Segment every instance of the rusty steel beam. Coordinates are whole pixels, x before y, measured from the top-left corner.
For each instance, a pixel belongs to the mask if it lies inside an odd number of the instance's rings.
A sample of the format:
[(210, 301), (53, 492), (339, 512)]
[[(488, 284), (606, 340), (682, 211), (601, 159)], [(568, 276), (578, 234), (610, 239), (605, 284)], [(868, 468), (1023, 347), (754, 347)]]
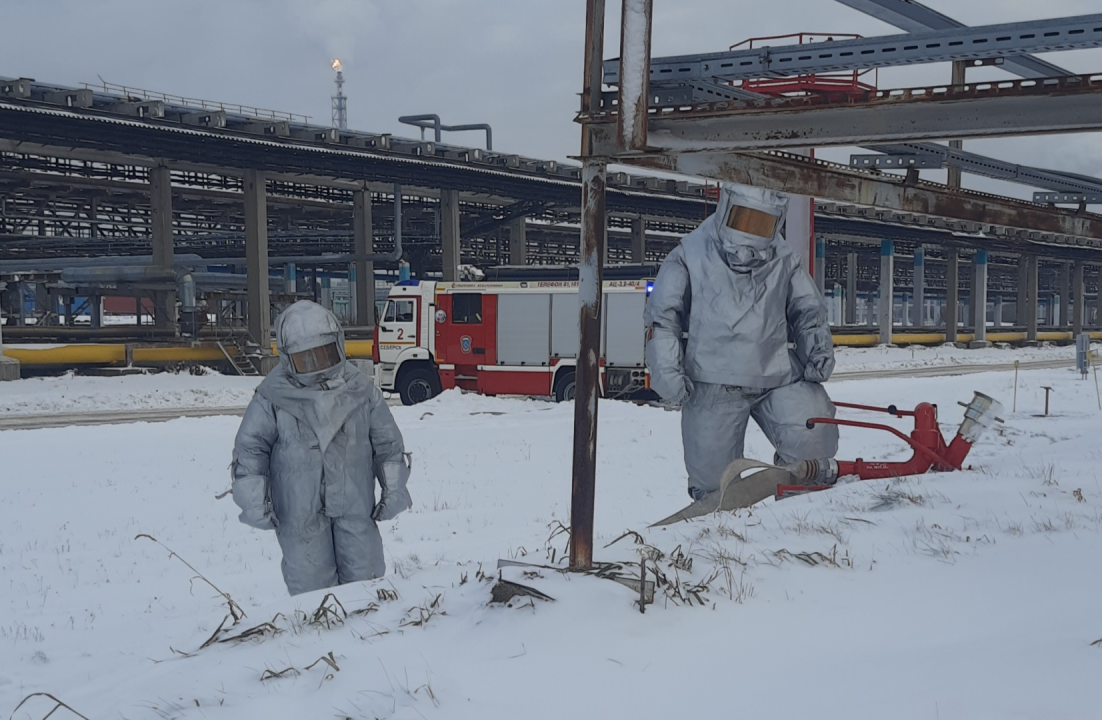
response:
[[(583, 72), (583, 89), (581, 97), (581, 114), (587, 116), (597, 112), (601, 104), (603, 39), (605, 20), (605, 0), (587, 0), (586, 39)], [(581, 156), (592, 155), (591, 135), (587, 128), (583, 126), (582, 135)]]
[(622, 80), (619, 86), (618, 107), (622, 110), (618, 115), (618, 141), (621, 148), (633, 151), (645, 150), (647, 145), (649, 98), (649, 73), (651, 53), (651, 34), (652, 0), (622, 0), (621, 51), (619, 66), (619, 76)]
[[(1067, 133), (1102, 129), (1102, 75), (1034, 80), (1018, 80), (955, 86), (876, 91), (867, 100), (828, 103), (812, 98), (708, 103), (685, 110), (651, 114), (647, 142), (653, 151), (686, 152), (753, 151), (937, 140)], [(620, 155), (615, 113), (608, 111), (581, 117), (593, 130), (595, 155)]]
[(1055, 244), (1102, 249), (1102, 215), (1085, 214), (982, 193), (951, 189), (946, 186), (927, 182), (910, 183), (902, 176), (875, 174), (853, 170), (843, 165), (786, 153), (705, 153), (663, 154), (653, 153), (636, 157), (623, 156), (615, 162), (686, 175), (747, 184), (825, 200), (887, 209), (915, 215), (956, 220), (967, 226), (964, 230), (1016, 234), (1022, 239)]
[[(592, 566), (593, 546), (598, 402), (600, 391), (600, 369), (598, 359), (600, 352), (603, 260), (607, 243), (606, 189), (607, 167), (605, 158), (593, 157), (588, 126), (582, 125), (582, 142), (581, 255), (579, 269), (579, 346), (575, 375), (575, 403), (569, 560), (570, 568), (577, 571), (589, 570)], [(605, 0), (587, 0), (587, 16), (582, 109), (596, 109), (600, 101)]]

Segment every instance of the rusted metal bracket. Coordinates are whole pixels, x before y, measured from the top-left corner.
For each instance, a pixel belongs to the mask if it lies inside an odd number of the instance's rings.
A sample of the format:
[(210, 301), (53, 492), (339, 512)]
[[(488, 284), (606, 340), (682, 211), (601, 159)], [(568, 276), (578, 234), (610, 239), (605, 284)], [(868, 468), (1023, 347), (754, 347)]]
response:
[[(950, 86), (879, 90), (863, 100), (827, 102), (820, 96), (706, 103), (672, 111), (649, 113), (648, 146), (655, 151), (684, 152), (716, 152), (861, 145), (929, 140), (1001, 137), (1102, 130), (1102, 74), (1033, 80), (1018, 80)], [(582, 114), (581, 120), (592, 127), (594, 135), (593, 153), (612, 157), (624, 153), (615, 129), (620, 107), (611, 112)]]
[(949, 188), (945, 185), (923, 182), (908, 186), (903, 177), (855, 170), (843, 165), (786, 153), (652, 153), (618, 158), (617, 162), (641, 167), (763, 187), (794, 194), (812, 196), (820, 199), (876, 207), (922, 216), (946, 218), (975, 223), (986, 231), (997, 232), (1008, 230), (1026, 234), (1026, 239), (1040, 241), (1043, 234), (1050, 235), (1045, 240), (1050, 243), (1102, 248), (1102, 215), (1090, 214), (1081, 216), (1072, 211), (981, 193)]

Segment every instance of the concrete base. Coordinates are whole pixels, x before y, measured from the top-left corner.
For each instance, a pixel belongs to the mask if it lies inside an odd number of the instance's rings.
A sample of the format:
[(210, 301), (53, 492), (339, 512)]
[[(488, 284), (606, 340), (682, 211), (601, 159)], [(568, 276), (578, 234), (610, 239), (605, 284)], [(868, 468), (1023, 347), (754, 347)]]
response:
[(266, 355), (261, 357), (257, 363), (259, 373), (263, 376), (267, 375), (278, 366), (279, 360), (278, 356), (272, 355)]
[(1031, 340), (1033, 341), (1026, 341), (1022, 342), (1022, 347), (1041, 347), (1041, 341)]
[(18, 360), (6, 356), (0, 355), (0, 381), (20, 380), (20, 369), (21, 365)]
[(967, 346), (970, 349), (981, 349), (991, 347), (992, 343), (988, 341), (975, 341), (975, 340), (968, 343)]

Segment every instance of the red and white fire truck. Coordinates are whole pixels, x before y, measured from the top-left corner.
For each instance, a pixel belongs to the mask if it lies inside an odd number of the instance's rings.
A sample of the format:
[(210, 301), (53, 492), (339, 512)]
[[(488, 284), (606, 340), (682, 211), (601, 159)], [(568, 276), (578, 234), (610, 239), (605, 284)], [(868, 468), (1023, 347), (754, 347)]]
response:
[[(566, 280), (540, 280), (444, 282), (410, 280), (394, 285), (375, 331), (373, 354), (377, 381), (382, 389), (399, 393), (404, 404), (411, 405), (456, 387), (489, 395), (553, 396), (558, 402), (573, 399), (576, 358), (579, 341), (579, 317), (578, 282)], [(602, 388), (606, 397), (623, 397), (648, 391), (649, 383), (644, 357), (644, 309), (650, 280), (608, 280), (604, 284), (601, 350)]]

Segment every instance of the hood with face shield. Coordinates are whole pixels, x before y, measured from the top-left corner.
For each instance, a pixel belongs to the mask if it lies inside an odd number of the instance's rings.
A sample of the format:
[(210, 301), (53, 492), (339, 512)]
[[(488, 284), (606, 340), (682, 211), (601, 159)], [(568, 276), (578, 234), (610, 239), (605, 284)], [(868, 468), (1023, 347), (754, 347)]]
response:
[(278, 317), (276, 323), (276, 338), (281, 364), (292, 381), (307, 387), (334, 380), (343, 374), (345, 359), (343, 330), (335, 316), (326, 309), (311, 301), (303, 300), (293, 304)]
[(315, 303), (303, 300), (297, 302), (285, 310), (276, 321), (277, 348), (280, 354), (280, 365), (261, 382), (257, 392), (278, 408), (290, 413), (316, 432), (323, 453), (350, 414), (366, 401), (372, 381), (364, 372), (345, 359), (343, 330), (333, 314)]
[(780, 235), (788, 207), (788, 197), (771, 190), (736, 184), (723, 183), (720, 198), (714, 218), (714, 229), (722, 249), (731, 265), (749, 265), (770, 259), (770, 247)]

